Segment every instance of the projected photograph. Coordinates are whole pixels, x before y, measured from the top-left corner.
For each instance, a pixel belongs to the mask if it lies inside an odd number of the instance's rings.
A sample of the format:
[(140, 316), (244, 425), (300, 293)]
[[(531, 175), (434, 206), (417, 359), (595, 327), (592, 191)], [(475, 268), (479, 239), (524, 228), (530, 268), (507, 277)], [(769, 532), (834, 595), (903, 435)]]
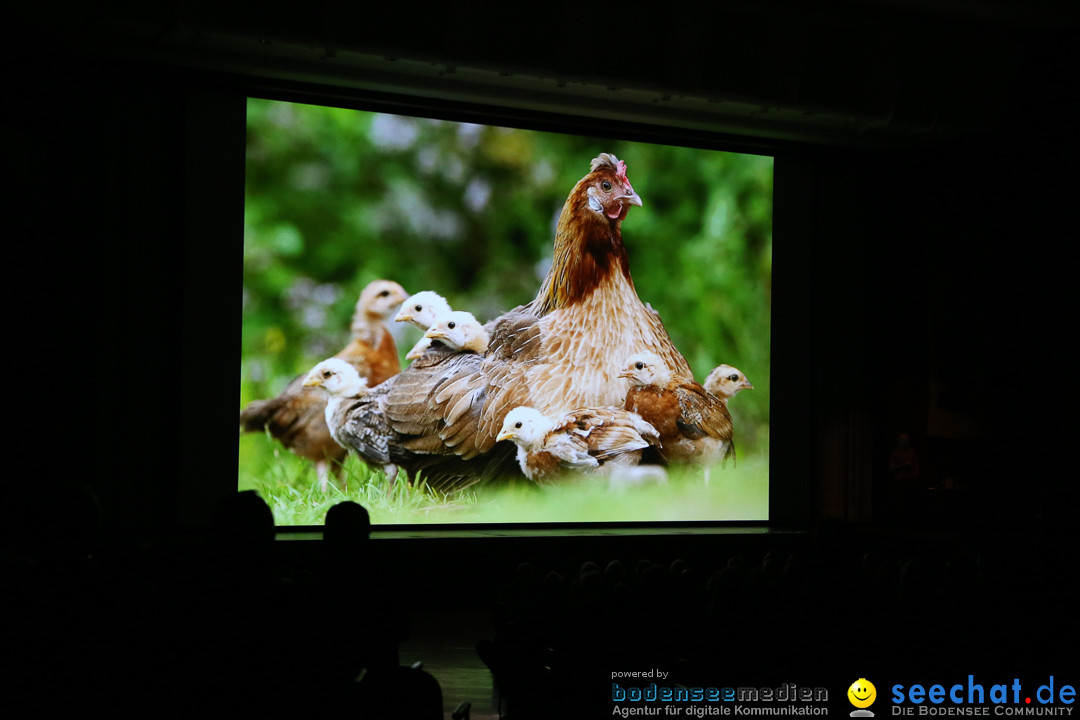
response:
[(277, 526), (320, 525), (328, 509), (346, 498), (366, 506), (374, 524), (515, 524), (706, 523), (768, 520), (770, 343), (773, 158), (764, 156), (250, 98), (247, 115), (238, 488), (255, 490), (271, 505)]

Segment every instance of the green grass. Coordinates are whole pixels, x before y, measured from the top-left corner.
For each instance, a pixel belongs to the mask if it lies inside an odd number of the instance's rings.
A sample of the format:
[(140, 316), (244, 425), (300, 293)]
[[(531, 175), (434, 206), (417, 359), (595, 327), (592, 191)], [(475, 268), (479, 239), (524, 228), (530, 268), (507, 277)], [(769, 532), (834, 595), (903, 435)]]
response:
[(480, 486), (448, 497), (431, 491), (425, 485), (406, 483), (403, 471), (391, 491), (381, 471), (373, 470), (352, 454), (346, 460), (341, 481), (324, 492), (319, 487), (313, 465), (291, 454), (266, 436), (241, 436), (239, 490), (255, 489), (270, 506), (278, 526), (321, 525), (328, 509), (343, 500), (353, 500), (369, 510), (373, 524), (408, 524), (598, 522), (765, 520), (768, 516), (768, 454), (741, 456), (736, 468), (714, 468), (706, 485), (702, 468), (670, 468), (667, 484), (611, 489), (606, 479), (579, 475), (554, 486), (538, 487), (523, 480)]

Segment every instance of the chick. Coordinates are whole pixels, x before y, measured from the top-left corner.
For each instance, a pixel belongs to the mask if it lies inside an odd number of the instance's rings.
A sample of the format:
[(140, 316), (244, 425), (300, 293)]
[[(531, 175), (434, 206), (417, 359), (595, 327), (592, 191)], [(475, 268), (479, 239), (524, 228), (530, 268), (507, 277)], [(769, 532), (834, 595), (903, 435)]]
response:
[(448, 303), (443, 297), (432, 291), (421, 291), (409, 297), (402, 305), (394, 320), (398, 322), (407, 322), (424, 331), (452, 310)]
[(424, 337), (432, 341), (439, 341), (452, 350), (460, 352), (472, 352), (482, 355), (488, 350), (489, 333), (476, 319), (471, 313), (463, 311), (452, 311), (428, 328)]
[(533, 482), (544, 483), (568, 472), (609, 473), (619, 466), (635, 466), (640, 462), (642, 450), (659, 442), (656, 430), (636, 414), (611, 407), (578, 409), (554, 421), (531, 407), (516, 407), (506, 415), (497, 441), (512, 440), (517, 446), (517, 459), (522, 472)]
[(374, 386), (400, 371), (396, 345), (386, 324), (395, 309), (409, 296), (399, 283), (388, 280), (375, 280), (366, 286), (357, 301), (350, 325), (351, 339), (349, 345), (335, 356), (345, 360), (356, 367), (359, 373)]
[(646, 351), (632, 355), (619, 377), (629, 378), (631, 386), (627, 394), (624, 409), (638, 414), (657, 429), (662, 447), (662, 455), (669, 462), (697, 461), (706, 464), (706, 481), (709, 466), (719, 460), (725, 460), (734, 455), (732, 420), (725, 404), (691, 379), (675, 375), (656, 353)]
[[(432, 291), (421, 291), (411, 296), (403, 303), (401, 308), (394, 320), (398, 322), (407, 322), (420, 329), (426, 331), (446, 316), (450, 314), (452, 310), (445, 298)], [(418, 341), (406, 354), (406, 359), (414, 360), (422, 355), (430, 346), (432, 340), (425, 336)]]
[(754, 387), (742, 372), (735, 367), (725, 364), (721, 364), (712, 370), (706, 378), (703, 385), (706, 390), (716, 396), (727, 406), (727, 401), (743, 389), (754, 389)]
[(337, 358), (330, 358), (320, 362), (308, 373), (303, 382), (303, 387), (320, 389), (328, 396), (324, 416), (326, 425), (333, 439), (344, 449), (355, 452), (368, 464), (379, 467), (384, 473), (392, 489), (398, 470), (397, 464), (391, 459), (388, 446), (391, 432), (381, 416), (381, 409), (376, 396), (352, 365)]

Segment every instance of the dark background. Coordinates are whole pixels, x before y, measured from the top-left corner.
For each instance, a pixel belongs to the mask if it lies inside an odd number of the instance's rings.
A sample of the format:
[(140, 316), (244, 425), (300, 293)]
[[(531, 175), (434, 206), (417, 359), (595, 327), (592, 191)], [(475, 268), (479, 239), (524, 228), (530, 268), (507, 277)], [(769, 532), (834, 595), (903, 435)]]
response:
[[(1075, 333), (1073, 245), (1076, 241), (1077, 13), (1056, 3), (868, 1), (827, 3), (761, 2), (665, 3), (662, 10), (626, 6), (588, 14), (576, 2), (530, 8), (530, 22), (501, 24), (499, 6), (476, 2), (426, 9), (404, 4), (264, 4), (241, 12), (195, 2), (174, 3), (166, 10), (119, 4), (92, 10), (52, 3), (22, 3), (7, 26), (4, 130), (7, 218), (8, 355), (15, 355), (14, 431), (4, 444), (26, 469), (7, 473), (13, 509), (24, 496), (76, 478), (87, 481), (101, 499), (106, 526), (115, 536), (141, 538), (203, 522), (216, 499), (235, 488), (235, 438), (216, 429), (235, 422), (241, 267), (244, 93), (261, 87), (340, 104), (422, 103), (448, 115), (519, 118), (522, 124), (609, 128), (614, 133), (776, 153), (772, 447), (785, 450), (771, 465), (776, 525), (807, 532), (824, 518), (838, 518), (865, 535), (885, 531), (931, 544), (1074, 537), (1072, 337)], [(493, 540), (486, 561), (510, 565), (528, 555), (562, 561), (588, 553), (683, 552), (683, 540), (565, 539), (541, 546), (526, 539)], [(916, 510), (891, 518), (885, 461), (898, 431), (912, 435), (928, 485)], [(433, 587), (449, 577), (478, 578), (455, 546), (476, 541), (461, 538), (442, 545), (416, 583)], [(1046, 587), (1026, 559), (1008, 578), (1031, 584), (1024, 611), (1037, 612)], [(754, 546), (755, 537), (719, 535), (694, 541), (693, 554)], [(198, 362), (209, 346), (229, 352), (226, 374)], [(1041, 653), (1052, 635), (1026, 635)], [(412, 553), (422, 539), (403, 541), (394, 552)]]

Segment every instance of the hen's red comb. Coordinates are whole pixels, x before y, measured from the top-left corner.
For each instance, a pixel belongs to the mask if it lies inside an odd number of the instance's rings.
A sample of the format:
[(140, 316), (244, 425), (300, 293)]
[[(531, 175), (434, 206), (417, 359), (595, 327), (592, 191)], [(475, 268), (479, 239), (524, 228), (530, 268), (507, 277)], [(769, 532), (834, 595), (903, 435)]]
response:
[(617, 178), (624, 184), (628, 186), (631, 185), (629, 181), (626, 174), (626, 166), (625, 161), (619, 160), (616, 167), (617, 174)]

